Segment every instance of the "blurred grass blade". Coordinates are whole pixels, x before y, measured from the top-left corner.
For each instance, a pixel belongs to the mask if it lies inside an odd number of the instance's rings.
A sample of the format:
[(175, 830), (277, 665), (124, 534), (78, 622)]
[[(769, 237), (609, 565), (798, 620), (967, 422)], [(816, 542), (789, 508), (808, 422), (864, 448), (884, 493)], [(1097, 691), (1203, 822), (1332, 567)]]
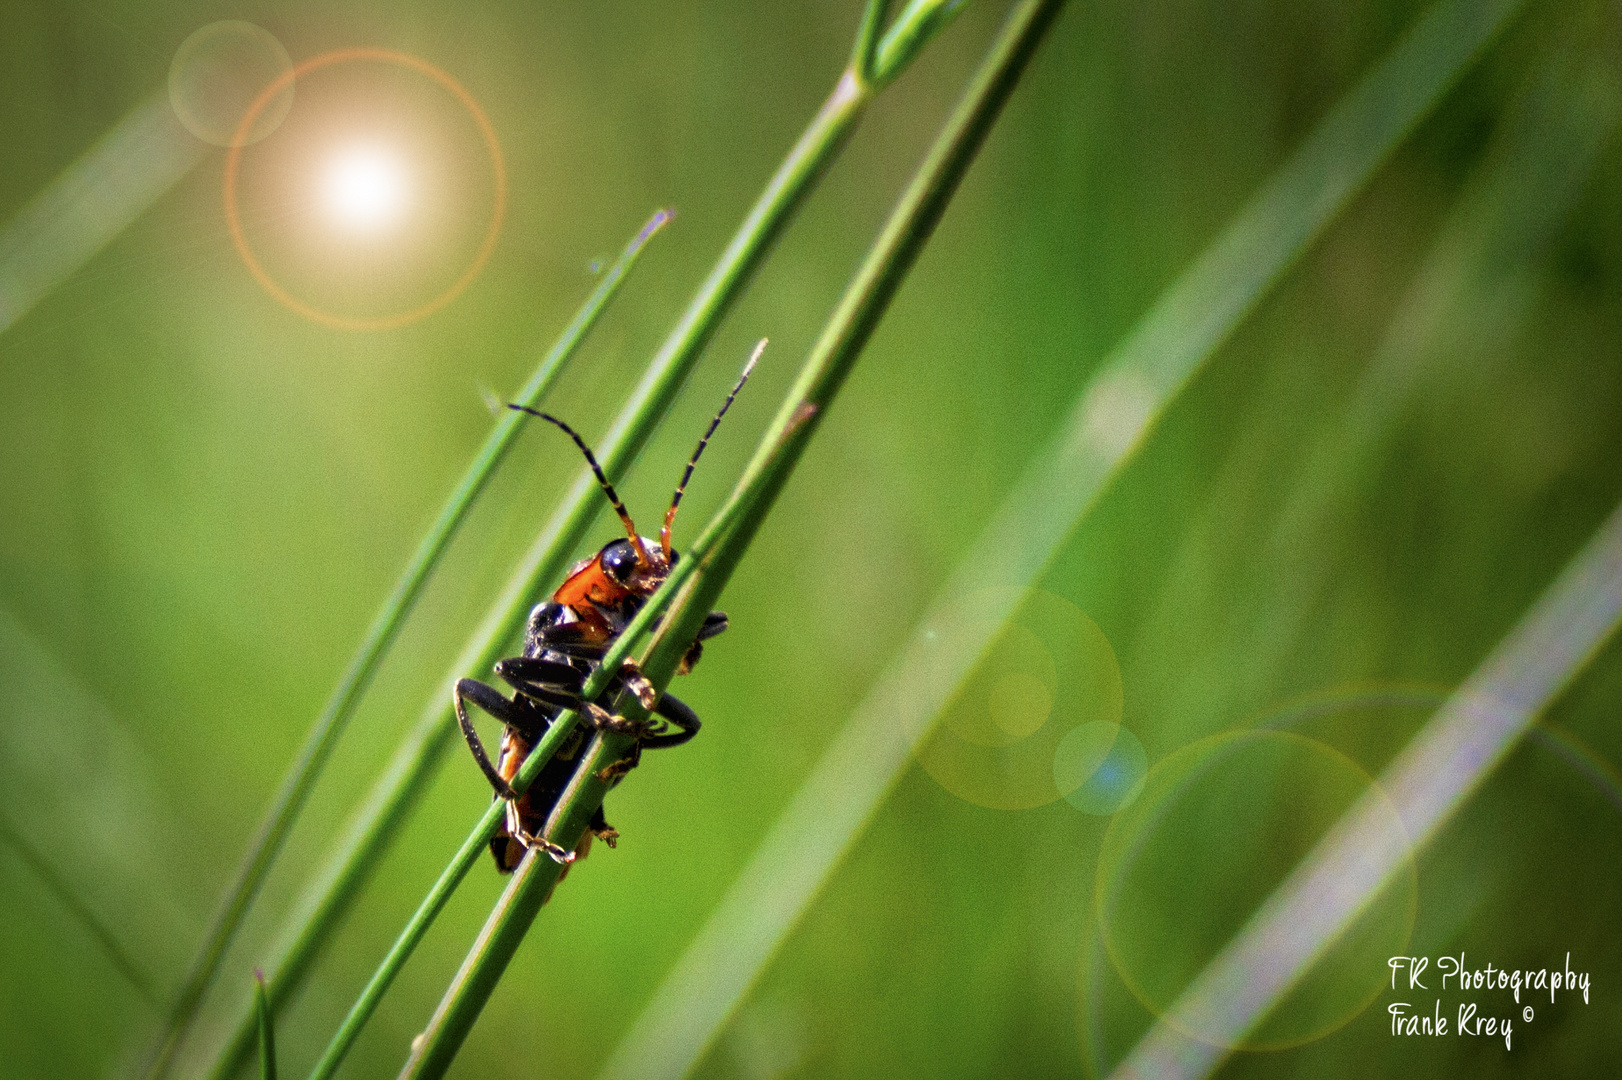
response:
[(948, 580), (915, 632), (858, 707), (607, 1062), (601, 1080), (647, 1080), (682, 1076), (696, 1064), (909, 763), (915, 740), (925, 736), (996, 630), (994, 619), (965, 625), (950, 614), (955, 599), (990, 585), (1034, 584), (1062, 543), (1184, 384), (1457, 79), (1520, 6), (1519, 0), (1440, 0), (1318, 125), (1312, 134), (1105, 360), (1046, 450), (1038, 456)]
[(277, 1074), (272, 1016), (266, 993), (263, 971), (255, 970), (255, 1009), (257, 1022), (260, 1069), (261, 1080), (276, 1080)]
[(0, 813), (0, 842), (10, 846), (70, 915), (91, 937), (112, 965), (154, 1010), (162, 1009), (161, 1001), (149, 978), (125, 951), (111, 931), (42, 855)]
[[(456, 736), (448, 688), (464, 673), (487, 670), (509, 645), (542, 584), (557, 579), (599, 511), (597, 487), (589, 471), (583, 471), (524, 556), (498, 598), (381, 777), (302, 898), (293, 918), (280, 935), (268, 989), (273, 1009), (279, 1007), (293, 989), (381, 857), (384, 845), (409, 812)], [(620, 476), (650, 435), (724, 317), (777, 237), (844, 144), (877, 89), (848, 69), (778, 168), (666, 341), (598, 448), (598, 457), (610, 478)], [(892, 78), (947, 21), (928, 12), (959, 5), (914, 1), (884, 40), (906, 29), (909, 53), (893, 60)], [(212, 1071), (215, 1080), (232, 1075), (247, 1053), (252, 1039), (252, 1017), (245, 1012)]]
[[(1231, 619), (1220, 648), (1193, 638), (1189, 608), (1221, 601), (1212, 593), (1190, 595), (1217, 579), (1196, 569), (1224, 545), (1213, 533), (1227, 513), (1215, 514), (1179, 540), (1182, 551), (1142, 636), (1176, 652), (1207, 677), (1184, 678), (1180, 698), (1165, 698), (1169, 715), (1225, 715), (1286, 681), (1284, 671), (1301, 650), (1312, 622), (1344, 564), (1348, 517), (1369, 486), (1417, 402), (1452, 378), (1484, 383), (1498, 378), (1506, 344), (1530, 330), (1541, 262), (1578, 209), (1622, 117), (1622, 81), (1610, 53), (1582, 34), (1580, 26), (1567, 28), (1541, 48), (1537, 64), (1500, 119), (1488, 151), (1449, 211), (1417, 273), (1393, 308), (1386, 333), (1336, 418), (1317, 424), (1289, 478), (1257, 565), (1266, 565), (1272, 586), (1251, 619)], [(1235, 475), (1209, 499), (1213, 507), (1238, 498), (1251, 477)]]
[[(620, 637), (586, 685), (587, 698), (605, 682), (636, 635), (655, 619), (659, 600), (675, 595), (677, 604), (666, 615), (641, 667), (657, 687), (669, 681), (706, 612), (719, 594), (852, 366), (931, 233), (1063, 0), (1026, 0), (1017, 4), (839, 304), (733, 494), (691, 548), (659, 592)], [(449, 1067), (557, 879), (560, 866), (531, 852), (484, 928), (423, 1034), (416, 1039), (400, 1080), (437, 1080)], [(545, 834), (554, 842), (572, 850), (609, 787), (597, 772), (630, 750), (628, 738), (599, 733), (550, 817)], [(640, 706), (626, 700), (622, 713), (633, 720), (647, 715)], [(530, 773), (538, 750), (524, 766)]]
[(871, 59), (871, 78), (878, 86), (887, 83), (909, 64), (923, 46), (943, 29), (965, 5), (966, 0), (911, 0), (898, 16), (879, 42)]
[[(480, 450), (421, 542), (373, 621), (366, 636), (291, 765), (221, 905), (177, 997), (160, 1043), (154, 1051), (148, 1074), (154, 1080), (165, 1073), (176, 1055), (228, 948), (347, 723), (444, 551), (522, 428), (523, 416), (504, 409)], [(606, 273), (515, 398), (526, 405), (535, 405), (553, 384), (623, 282), (646, 243), (671, 217), (662, 209), (649, 220)]]
[[(1400, 866), (1430, 839), (1502, 760), (1540, 714), (1558, 696), (1622, 621), (1622, 507), (1618, 507), (1538, 601), (1382, 774), (1380, 780), (1337, 822), (1227, 945), (1189, 985), (1115, 1072), (1117, 1079), (1196, 1080), (1212, 1072), (1229, 1053), (1219, 1046), (1240, 1042), (1374, 898)], [(1399, 837), (1388, 824), (1394, 807), (1408, 835)]]
[(849, 66), (850, 70), (855, 70), (864, 82), (871, 81), (874, 75), (877, 51), (888, 6), (887, 0), (867, 0)]
[(195, 166), (210, 149), (180, 125), (165, 89), (143, 101), (34, 197), (0, 232), (0, 335), (22, 318), (36, 303), (84, 265)]

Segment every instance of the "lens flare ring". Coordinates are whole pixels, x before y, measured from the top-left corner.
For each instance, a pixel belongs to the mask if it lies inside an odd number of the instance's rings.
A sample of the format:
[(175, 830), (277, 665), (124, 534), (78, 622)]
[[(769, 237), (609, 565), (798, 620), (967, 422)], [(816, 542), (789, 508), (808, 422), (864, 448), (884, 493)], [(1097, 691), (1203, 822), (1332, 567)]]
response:
[(276, 282), (260, 263), (247, 240), (241, 224), (236, 192), (243, 146), (233, 144), (226, 158), (223, 187), (226, 216), (232, 241), (247, 268), (266, 291), (290, 309), (312, 321), (338, 329), (362, 331), (394, 329), (414, 323), (443, 308), (463, 292), (484, 267), (496, 243), (505, 211), (507, 182), (504, 160), (493, 126), (472, 95), (447, 72), (417, 57), (389, 49), (362, 47), (327, 52), (305, 60), (268, 85), (251, 104), (239, 124), (237, 142), (244, 140), (261, 112), (299, 78), (322, 68), (349, 62), (371, 62), (388, 64), (419, 72), (436, 82), (462, 104), (475, 124), (488, 151), (493, 177), (493, 205), (489, 223), (478, 250), (461, 276), (442, 292), (419, 306), (394, 314), (370, 318), (349, 317), (330, 313), (298, 299)]
[[(1371, 710), (1421, 712), (1421, 719), (1443, 704), (1453, 687), (1433, 683), (1383, 680), (1366, 683), (1332, 686), (1294, 697), (1248, 718), (1237, 730), (1280, 732)], [(1136, 1041), (1136, 1027), (1131, 1036), (1111, 1041), (1114, 1027), (1108, 1020), (1106, 977), (1112, 973), (1129, 1000), (1152, 1017), (1160, 1015), (1117, 970), (1106, 941), (1106, 930), (1094, 909), (1080, 960), (1077, 1030), (1085, 1073), (1096, 1080), (1108, 1075)], [(1528, 732), (1530, 740), (1556, 756), (1593, 785), (1600, 795), (1622, 814), (1622, 773), (1574, 734), (1545, 718)], [(1411, 725), (1399, 727), (1411, 737)], [(1367, 723), (1367, 717), (1359, 717), (1359, 727)]]
[[(1183, 937), (1174, 943), (1158, 941), (1165, 953), (1154, 963), (1141, 953), (1148, 938), (1122, 924), (1133, 918), (1155, 920), (1157, 907), (1174, 904), (1181, 891), (1196, 891), (1210, 899), (1215, 885), (1191, 854), (1217, 860), (1207, 841), (1215, 822), (1228, 820), (1226, 865), (1255, 864), (1245, 882), (1261, 883), (1281, 856), (1278, 844), (1310, 846), (1316, 826), (1329, 824), (1361, 794), (1373, 794), (1385, 806), (1385, 828), (1405, 837), (1403, 824), (1372, 776), (1336, 748), (1286, 729), (1255, 727), (1221, 733), (1182, 747), (1151, 769), (1141, 798), (1124, 814), (1113, 818), (1101, 846), (1094, 896), (1094, 918), (1103, 952), (1122, 984), (1144, 1009), (1196, 1041), (1212, 1042), (1211, 1034), (1192, 1029), (1169, 1010), (1184, 982), (1210, 959), (1200, 951), (1230, 937), (1236, 927), (1196, 922), (1194, 911), (1184, 907)], [(1368, 956), (1401, 953), (1417, 918), (1418, 885), (1415, 863), (1409, 858), (1398, 880), (1297, 987), (1260, 1028), (1229, 1049), (1273, 1051), (1304, 1045), (1334, 1032), (1361, 1013), (1385, 985), (1385, 968), (1360, 962)], [(1256, 814), (1259, 832), (1237, 826)]]

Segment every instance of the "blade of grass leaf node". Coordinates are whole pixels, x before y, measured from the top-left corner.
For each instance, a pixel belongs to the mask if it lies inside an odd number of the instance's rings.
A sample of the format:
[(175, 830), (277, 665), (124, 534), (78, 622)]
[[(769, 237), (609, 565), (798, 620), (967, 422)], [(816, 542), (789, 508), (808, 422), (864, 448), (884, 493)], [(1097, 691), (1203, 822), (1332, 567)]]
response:
[(1468, 67), (1521, 5), (1519, 0), (1439, 0), (1321, 122), (1289, 159), (1104, 361), (1047, 448), (1038, 456), (950, 578), (913, 635), (859, 706), (607, 1061), (599, 1080), (654, 1080), (684, 1076), (696, 1065), (912, 758), (912, 731), (927, 731), (996, 630), (991, 619), (965, 626), (949, 616), (953, 599), (990, 584), (1034, 583), (1063, 542), (1185, 383)]
[[(522, 429), (522, 418), (504, 410), (379, 610), (364, 639), (290, 767), (255, 836), (171, 1008), (166, 1029), (152, 1054), (147, 1076), (155, 1080), (168, 1070), (234, 937), (346, 725), (439, 560), (475, 502)], [(520, 391), (516, 399), (532, 406), (550, 389), (628, 275), (648, 240), (671, 218), (669, 211), (660, 210), (645, 224), (606, 273)]]
[[(1228, 944), (1187, 987), (1113, 1074), (1116, 1079), (1198, 1080), (1214, 1071), (1237, 1043), (1263, 1019), (1401, 867), (1473, 793), (1622, 621), (1622, 509), (1620, 505), (1495, 649), (1386, 769), (1377, 783), (1322, 838)], [(1393, 808), (1403, 824), (1401, 839), (1388, 825)]]
[[(455, 737), (448, 687), (463, 673), (488, 669), (514, 635), (540, 583), (556, 578), (599, 511), (595, 481), (584, 470), (519, 565), (448, 676), (445, 689), (432, 699), (305, 892), (277, 940), (269, 986), (272, 1008), (278, 1008), (301, 978), (381, 856), (385, 843), (409, 813)], [(723, 318), (772, 244), (841, 148), (874, 95), (901, 72), (962, 5), (962, 0), (912, 0), (876, 45), (874, 78), (868, 81), (848, 69), (772, 177), (599, 446), (599, 459), (609, 476), (619, 475), (646, 441)], [(252, 1047), (252, 1014), (245, 1010), (210, 1075), (217, 1080), (233, 1075)]]
[[(673, 603), (642, 660), (642, 670), (657, 687), (668, 682), (704, 616), (719, 595), (832, 400), (929, 236), (1060, 6), (1062, 0), (1025, 0), (1014, 8), (975, 76), (840, 302), (774, 422), (732, 494), (664, 584), (615, 643), (582, 692), (588, 701), (601, 689), (637, 637), (652, 624), (667, 598)], [(557, 879), (562, 867), (532, 850), (510, 882), (424, 1032), (414, 1042), (400, 1080), (433, 1080), (446, 1072)], [(631, 742), (626, 736), (598, 733), (547, 823), (546, 837), (572, 850), (608, 789), (597, 770), (627, 754)], [(537, 759), (572, 728), (576, 716), (565, 712), (526, 762), (520, 776), (524, 783), (538, 771)], [(462, 850), (477, 852), (495, 826), (489, 812)], [(635, 701), (625, 701), (619, 711), (633, 721), (647, 714)]]

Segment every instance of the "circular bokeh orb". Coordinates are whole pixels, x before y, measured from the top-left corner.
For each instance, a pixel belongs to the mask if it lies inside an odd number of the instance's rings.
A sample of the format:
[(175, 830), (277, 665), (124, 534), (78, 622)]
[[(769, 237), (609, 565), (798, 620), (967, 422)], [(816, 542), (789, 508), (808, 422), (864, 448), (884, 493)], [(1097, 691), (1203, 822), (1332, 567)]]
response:
[[(182, 124), (196, 137), (215, 146), (240, 146), (257, 142), (273, 132), (285, 119), (293, 104), (292, 60), (283, 45), (267, 31), (246, 21), (230, 20), (208, 24), (191, 34), (177, 50), (170, 68), (168, 88), (171, 105)], [(243, 119), (263, 92), (274, 84), (279, 88), (257, 111), (252, 122), (244, 127)]]
[(1141, 742), (1127, 729), (1119, 724), (1101, 720), (1083, 724), (1073, 729), (1060, 740), (1053, 759), (1054, 784), (1067, 802), (1084, 813), (1099, 816), (1112, 815), (1132, 802), (1143, 789), (1147, 773), (1147, 754)]
[(1343, 814), (1362, 798), (1371, 797), (1392, 843), (1408, 846), (1398, 814), (1365, 771), (1333, 747), (1290, 731), (1248, 730), (1214, 736), (1178, 750), (1151, 769), (1136, 800), (1112, 819), (1101, 848), (1096, 893), (1097, 917), (1107, 956), (1127, 989), (1152, 1013), (1192, 1038), (1228, 1049), (1278, 1050), (1328, 1036), (1363, 1011), (1388, 984), (1387, 957), (1404, 954), (1417, 911), (1417, 879), (1411, 859), (1300, 978), (1259, 1025), (1236, 1045), (1211, 1032), (1192, 1030), (1170, 1010), (1180, 994), (1203, 971)]
[(939, 712), (939, 723), (912, 732), (919, 765), (949, 792), (977, 805), (998, 809), (1028, 809), (1052, 803), (1074, 792), (1056, 782), (1055, 755), (1067, 734), (1096, 721), (1118, 726), (1124, 704), (1119, 664), (1105, 634), (1078, 607), (1046, 591), (997, 587), (969, 592), (926, 628), (924, 669), (937, 685), (959, 687)]

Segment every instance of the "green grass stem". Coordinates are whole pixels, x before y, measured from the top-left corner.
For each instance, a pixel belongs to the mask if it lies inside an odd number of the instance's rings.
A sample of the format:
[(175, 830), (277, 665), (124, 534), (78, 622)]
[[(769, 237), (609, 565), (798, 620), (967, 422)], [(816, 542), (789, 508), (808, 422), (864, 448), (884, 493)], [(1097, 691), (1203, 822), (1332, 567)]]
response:
[(265, 981), (262, 971), (256, 970), (254, 999), (257, 1024), (260, 1071), (261, 1080), (276, 1080), (277, 1072), (272, 1013), (266, 994)]
[[(838, 153), (879, 87), (848, 68), (768, 183), (599, 446), (599, 458), (607, 475), (619, 477), (646, 441), (728, 311), (779, 234)], [(273, 1009), (281, 1007), (381, 857), (384, 847), (455, 739), (448, 689), (436, 694), (335, 847), (281, 936), (268, 988)], [(487, 670), (510, 644), (538, 589), (559, 576), (600, 510), (598, 490), (589, 472), (584, 470), (542, 530), (452, 669), (446, 687), (466, 672)], [(888, 83), (945, 24), (960, 4), (914, 0), (880, 41), (875, 55)], [(244, 1015), (211, 1074), (218, 1080), (233, 1075), (252, 1044), (252, 1016)]]
[(670, 1080), (688, 1074), (714, 1040), (908, 765), (917, 739), (925, 737), (996, 631), (991, 621), (965, 626), (950, 613), (957, 598), (990, 585), (1032, 584), (1183, 386), (1449, 89), (1521, 6), (1519, 0), (1439, 0), (1334, 108), (1234, 219), (1164, 294), (1101, 365), (1057, 431), (950, 576), (917, 629), (870, 690), (606, 1063), (600, 1080)]
[[(644, 671), (657, 687), (668, 682), (705, 614), (720, 593), (829, 405), (932, 231), (1063, 0), (1026, 0), (1016, 6), (842, 299), (737, 487), (658, 593), (619, 638), (582, 692), (589, 698), (601, 690), (642, 631), (672, 603), (641, 662)], [(531, 851), (507, 888), (402, 1069), (401, 1080), (434, 1080), (448, 1069), (557, 879), (561, 866)], [(566, 848), (575, 847), (610, 786), (596, 773), (631, 749), (628, 737), (599, 732), (549, 819), (546, 836)], [(575, 720), (566, 712), (542, 741), (560, 740)], [(647, 712), (628, 699), (618, 706), (621, 714), (638, 720)], [(489, 834), (483, 821), (462, 850), (476, 849)], [(523, 772), (533, 775), (546, 748), (541, 745), (527, 758)]]
[(884, 33), (871, 57), (870, 78), (872, 85), (882, 87), (899, 74), (916, 56), (921, 49), (940, 32), (965, 6), (966, 0), (912, 0), (896, 18), (890, 28)]
[(855, 71), (863, 82), (871, 82), (874, 78), (877, 53), (882, 36), (883, 26), (888, 6), (887, 0), (868, 0), (864, 10), (848, 69)]
[(1622, 623), (1622, 509), (1619, 505), (1503, 639), (1384, 770), (1378, 782), (1341, 816), (1208, 965), (1192, 980), (1111, 1075), (1118, 1080), (1149, 1076), (1168, 1080), (1202, 1080), (1216, 1070), (1349, 927), (1383, 889), (1484, 782)]
[[(289, 769), (258, 830), (175, 999), (162, 1038), (154, 1050), (147, 1074), (153, 1080), (167, 1073), (228, 948), (350, 718), (443, 553), (522, 429), (522, 418), (504, 409), (486, 440), (408, 562)], [(648, 240), (672, 217), (667, 210), (657, 211), (620, 254), (519, 392), (516, 400), (533, 406), (546, 394), (624, 281)]]

